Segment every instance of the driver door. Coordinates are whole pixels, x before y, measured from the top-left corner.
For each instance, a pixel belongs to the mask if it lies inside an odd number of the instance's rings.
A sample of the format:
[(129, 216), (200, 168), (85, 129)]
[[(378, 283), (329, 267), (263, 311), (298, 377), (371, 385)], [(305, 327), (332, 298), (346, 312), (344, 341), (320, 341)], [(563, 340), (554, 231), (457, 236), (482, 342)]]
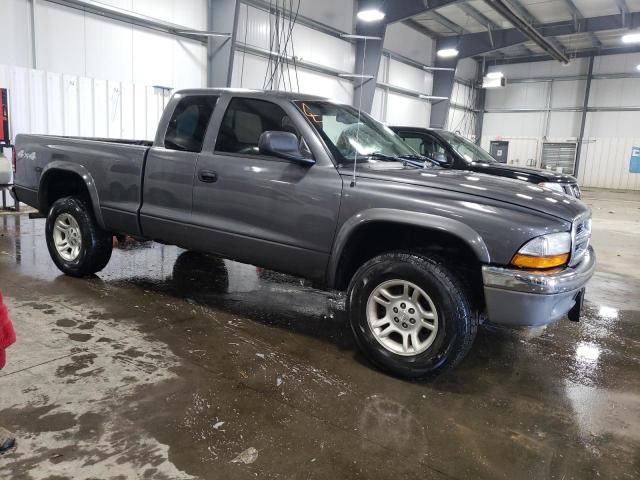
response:
[(338, 216), (342, 182), (335, 166), (319, 163), (309, 165), (261, 154), (258, 149), (259, 136), (266, 131), (287, 131), (295, 134), (304, 142), (300, 115), (288, 115), (281, 106), (269, 101), (238, 96), (229, 99), (221, 119), (214, 145), (198, 157), (193, 192), (193, 223), (199, 230), (197, 241), (202, 249), (215, 252), (225, 257), (282, 271), (314, 278), (323, 276), (332, 244)]

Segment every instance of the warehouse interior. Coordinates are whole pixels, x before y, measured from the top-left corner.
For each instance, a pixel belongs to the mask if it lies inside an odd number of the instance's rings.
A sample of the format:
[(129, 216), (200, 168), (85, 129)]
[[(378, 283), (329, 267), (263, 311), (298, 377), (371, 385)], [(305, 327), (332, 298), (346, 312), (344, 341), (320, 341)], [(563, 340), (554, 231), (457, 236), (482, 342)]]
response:
[[(4, 430), (16, 443), (0, 455), (0, 479), (370, 478), (539, 479), (640, 478), (640, 273), (640, 0), (1, 0), (0, 11), (0, 187), (0, 289), (18, 341), (6, 349), (7, 365), (0, 372), (0, 447)], [(50, 259), (46, 241), (45, 213), (11, 198), (15, 167), (29, 155), (15, 146), (17, 134), (155, 141), (163, 113), (178, 90), (229, 87), (233, 93), (262, 90), (321, 96), (368, 114), (383, 125), (450, 131), (487, 151), (498, 164), (571, 176), (593, 216), (591, 243), (598, 256), (594, 275), (587, 287), (580, 323), (563, 319), (543, 327), (513, 329), (481, 322), (470, 354), (454, 369), (423, 380), (406, 380), (379, 370), (362, 354), (346, 319), (348, 295), (338, 289), (325, 291), (307, 279), (162, 243), (114, 235), (114, 251), (106, 269), (86, 279), (62, 275)], [(505, 228), (505, 235), (528, 226), (514, 223)]]

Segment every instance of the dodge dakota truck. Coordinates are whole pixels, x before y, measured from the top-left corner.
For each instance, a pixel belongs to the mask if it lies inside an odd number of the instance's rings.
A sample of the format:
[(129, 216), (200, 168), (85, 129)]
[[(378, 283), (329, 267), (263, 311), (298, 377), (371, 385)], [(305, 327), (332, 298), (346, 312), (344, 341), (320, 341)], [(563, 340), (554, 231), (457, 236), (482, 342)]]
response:
[(419, 153), (436, 158), (443, 167), (456, 169), (467, 170), (515, 179), (536, 184), (546, 188), (580, 198), (581, 194), (576, 178), (570, 175), (555, 172), (548, 170), (507, 164), (496, 161), (488, 152), (461, 136), (445, 130), (416, 127), (392, 126), (390, 128)]
[(566, 316), (578, 320), (585, 285), (594, 272), (595, 256), (590, 246), (591, 212), (580, 200), (530, 184), (472, 172), (439, 168), (432, 158), (419, 155), (389, 129), (353, 107), (302, 94), (224, 89), (195, 89), (176, 92), (165, 109), (154, 142), (36, 135), (17, 135), (15, 195), (46, 216), (46, 240), (52, 260), (63, 273), (81, 278), (99, 272), (110, 261), (113, 234), (129, 234), (310, 279), (320, 288), (344, 291), (348, 316), (357, 343), (373, 363), (392, 374), (412, 378), (457, 365), (471, 348), (479, 323), (484, 321), (517, 326), (544, 325)]

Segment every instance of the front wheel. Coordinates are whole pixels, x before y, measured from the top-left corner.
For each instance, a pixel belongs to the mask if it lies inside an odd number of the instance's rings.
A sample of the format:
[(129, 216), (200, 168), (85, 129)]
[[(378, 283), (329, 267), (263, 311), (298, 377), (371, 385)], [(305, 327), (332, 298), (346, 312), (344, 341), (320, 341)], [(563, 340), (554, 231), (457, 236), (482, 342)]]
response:
[(103, 269), (109, 262), (112, 252), (113, 236), (100, 228), (94, 217), (89, 204), (81, 198), (75, 197), (66, 197), (55, 201), (49, 212), (46, 223), (46, 236), (47, 246), (52, 259), (58, 268), (64, 273), (71, 276), (80, 277), (91, 275)]
[(408, 252), (392, 252), (375, 257), (363, 265), (355, 274), (350, 285), (348, 295), (350, 322), (358, 344), (370, 360), (385, 371), (407, 378), (418, 378), (440, 369), (453, 367), (460, 362), (471, 348), (477, 329), (477, 321), (470, 298), (462, 282), (439, 260), (420, 254)]

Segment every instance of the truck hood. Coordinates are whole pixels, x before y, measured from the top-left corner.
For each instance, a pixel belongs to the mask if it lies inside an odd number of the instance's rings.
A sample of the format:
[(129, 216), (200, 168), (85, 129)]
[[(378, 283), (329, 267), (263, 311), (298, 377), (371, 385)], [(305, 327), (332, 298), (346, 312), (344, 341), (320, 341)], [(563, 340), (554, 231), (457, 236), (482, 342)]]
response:
[(576, 178), (567, 174), (557, 173), (549, 170), (511, 165), (497, 163), (477, 163), (473, 164), (473, 169), (480, 172), (512, 178), (534, 183), (546, 182), (565, 183), (577, 183)]
[[(363, 163), (357, 167), (357, 177), (402, 183), (455, 192), (464, 195), (479, 197), (506, 203), (533, 210), (571, 222), (577, 216), (588, 210), (587, 206), (579, 200), (573, 197), (559, 193), (522, 181), (469, 171), (442, 169), (437, 167), (421, 169), (410, 167), (406, 167), (399, 163), (390, 162)], [(346, 177), (352, 176), (354, 171), (350, 168), (340, 168), (340, 174)]]

